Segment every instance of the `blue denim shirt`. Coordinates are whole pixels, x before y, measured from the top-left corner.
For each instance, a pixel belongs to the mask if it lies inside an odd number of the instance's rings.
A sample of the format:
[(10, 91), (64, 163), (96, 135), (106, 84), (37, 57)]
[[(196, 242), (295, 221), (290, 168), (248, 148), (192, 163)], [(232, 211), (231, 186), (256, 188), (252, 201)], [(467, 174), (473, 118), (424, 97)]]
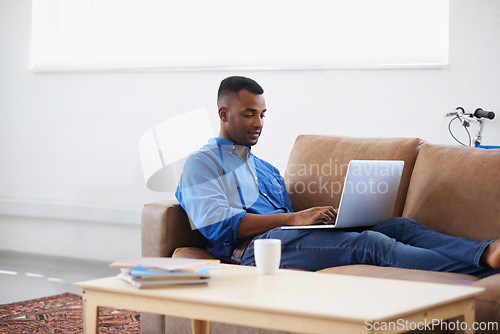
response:
[(230, 262), (232, 253), (239, 241), (237, 237), (239, 224), (245, 213), (268, 214), (292, 212), (291, 202), (286, 191), (285, 183), (279, 172), (275, 167), (263, 160), (253, 155), (249, 147), (246, 151), (246, 160), (242, 159), (235, 151), (235, 145), (231, 142), (222, 138), (211, 138), (205, 146), (190, 155), (185, 164), (175, 196), (188, 215), (193, 229), (197, 228), (205, 236), (208, 241), (207, 249), (224, 262)]

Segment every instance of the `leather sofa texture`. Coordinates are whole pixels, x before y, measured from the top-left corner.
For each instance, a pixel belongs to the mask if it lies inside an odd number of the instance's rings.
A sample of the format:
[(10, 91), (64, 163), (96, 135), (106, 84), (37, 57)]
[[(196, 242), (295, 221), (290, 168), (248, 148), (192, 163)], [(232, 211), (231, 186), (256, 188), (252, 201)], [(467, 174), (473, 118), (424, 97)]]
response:
[[(419, 138), (361, 138), (313, 135), (302, 135), (297, 138), (290, 155), (284, 177), (294, 210), (301, 210), (312, 206), (327, 205), (338, 206), (347, 165), (352, 159), (405, 160), (405, 165), (393, 215), (411, 218), (442, 233), (479, 240), (500, 238), (500, 150), (488, 150), (473, 148), (430, 144)], [(185, 213), (178, 203), (169, 202), (147, 203), (143, 208), (142, 221), (142, 256), (166, 257), (215, 258), (204, 249), (205, 240), (197, 230), (193, 230)], [(476, 298), (476, 322), (496, 322), (500, 327), (500, 274), (482, 279), (468, 275), (382, 267), (367, 265), (350, 265), (324, 269), (324, 273), (376, 277), (485, 287), (486, 293)], [(141, 333), (189, 333), (191, 329), (189, 320), (150, 314), (141, 314)], [(238, 327), (222, 324), (212, 324), (212, 333), (277, 333), (259, 329)], [(492, 334), (498, 331), (484, 331)]]

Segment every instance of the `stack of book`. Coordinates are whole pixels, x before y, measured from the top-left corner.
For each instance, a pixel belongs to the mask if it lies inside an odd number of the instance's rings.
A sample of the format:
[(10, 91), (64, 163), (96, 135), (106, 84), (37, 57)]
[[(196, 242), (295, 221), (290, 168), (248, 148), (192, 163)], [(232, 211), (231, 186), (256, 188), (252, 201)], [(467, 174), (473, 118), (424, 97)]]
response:
[(198, 284), (207, 283), (210, 278), (209, 269), (218, 266), (220, 262), (217, 260), (205, 260), (178, 258), (166, 258), (144, 257), (141, 258), (121, 260), (113, 262), (109, 267), (118, 268), (122, 271), (118, 276), (122, 279), (130, 283), (135, 287), (140, 288), (156, 288), (176, 284)]

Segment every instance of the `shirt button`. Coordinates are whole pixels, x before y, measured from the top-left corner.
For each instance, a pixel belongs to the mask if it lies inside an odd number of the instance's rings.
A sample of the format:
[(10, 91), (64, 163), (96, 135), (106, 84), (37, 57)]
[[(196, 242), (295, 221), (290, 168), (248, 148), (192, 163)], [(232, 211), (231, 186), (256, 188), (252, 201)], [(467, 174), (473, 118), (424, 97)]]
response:
[(267, 197), (267, 194), (264, 193), (264, 196)]

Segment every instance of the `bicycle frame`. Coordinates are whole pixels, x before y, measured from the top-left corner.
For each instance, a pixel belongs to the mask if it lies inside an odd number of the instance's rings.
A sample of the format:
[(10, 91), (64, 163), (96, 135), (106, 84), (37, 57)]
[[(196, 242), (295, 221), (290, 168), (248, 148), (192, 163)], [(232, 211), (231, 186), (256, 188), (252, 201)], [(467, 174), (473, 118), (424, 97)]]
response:
[(484, 145), (480, 145), (480, 143), (475, 143), (474, 147), (478, 148), (489, 149), (500, 149), (500, 146)]
[(474, 147), (488, 149), (500, 149), (500, 146), (482, 145), (481, 144), (483, 128), (484, 128), (484, 124), (482, 119), (476, 119), (478, 120), (473, 120), (479, 123), (479, 130), (477, 135), (475, 139), (474, 140)]

